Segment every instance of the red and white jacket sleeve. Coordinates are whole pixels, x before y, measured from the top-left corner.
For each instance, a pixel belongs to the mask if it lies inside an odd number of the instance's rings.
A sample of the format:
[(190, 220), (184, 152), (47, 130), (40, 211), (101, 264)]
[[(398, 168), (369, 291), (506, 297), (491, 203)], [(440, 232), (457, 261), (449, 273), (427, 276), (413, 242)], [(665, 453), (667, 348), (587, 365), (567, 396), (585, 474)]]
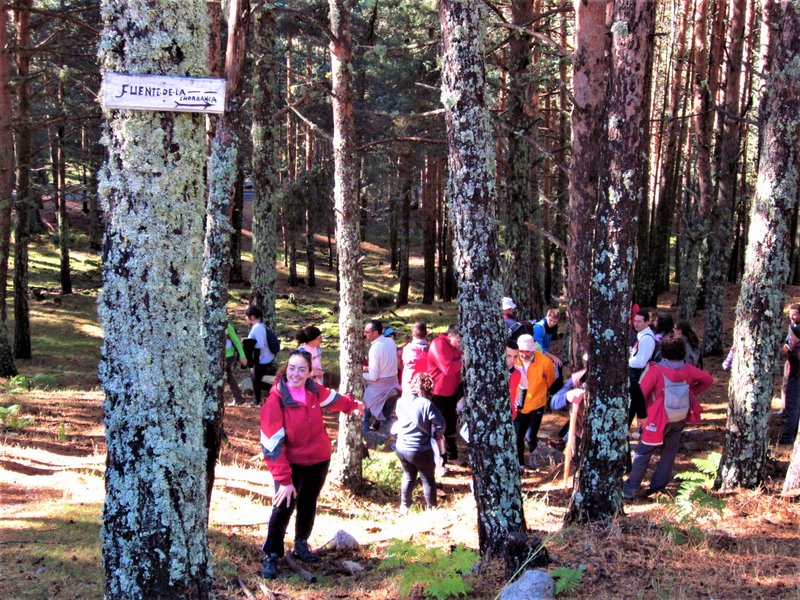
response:
[(265, 461), (274, 481), (281, 485), (291, 484), (291, 468), (286, 455), (285, 447), (286, 433), (284, 419), (284, 414), (279, 395), (270, 393), (261, 408), (260, 415), (260, 443)]

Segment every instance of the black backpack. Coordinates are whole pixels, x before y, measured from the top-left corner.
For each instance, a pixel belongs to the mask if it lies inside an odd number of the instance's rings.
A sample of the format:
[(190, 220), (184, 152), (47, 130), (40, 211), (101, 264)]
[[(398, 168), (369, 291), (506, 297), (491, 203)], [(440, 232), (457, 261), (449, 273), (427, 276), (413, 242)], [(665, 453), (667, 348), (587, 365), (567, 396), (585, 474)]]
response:
[(271, 353), (276, 355), (280, 352), (281, 348), (281, 344), (279, 339), (271, 329), (265, 327), (266, 331), (267, 345)]

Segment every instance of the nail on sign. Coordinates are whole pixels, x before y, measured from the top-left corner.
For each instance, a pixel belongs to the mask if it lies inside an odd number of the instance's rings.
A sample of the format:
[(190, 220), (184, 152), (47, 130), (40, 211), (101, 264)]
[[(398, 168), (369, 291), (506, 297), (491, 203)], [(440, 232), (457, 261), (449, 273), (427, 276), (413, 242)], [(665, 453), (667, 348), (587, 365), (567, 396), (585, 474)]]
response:
[(223, 113), (225, 105), (225, 79), (194, 78), (158, 75), (134, 75), (109, 72), (105, 72), (102, 93), (102, 106), (108, 109), (127, 109), (176, 112)]

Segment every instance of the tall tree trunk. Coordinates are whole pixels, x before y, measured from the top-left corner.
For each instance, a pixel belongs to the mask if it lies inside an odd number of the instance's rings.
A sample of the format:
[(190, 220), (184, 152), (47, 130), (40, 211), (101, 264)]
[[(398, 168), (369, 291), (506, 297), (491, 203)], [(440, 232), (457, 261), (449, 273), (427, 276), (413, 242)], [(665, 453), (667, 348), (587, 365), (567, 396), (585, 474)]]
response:
[[(531, 233), (528, 227), (532, 220), (533, 206), (531, 145), (529, 138), (533, 136), (534, 123), (527, 111), (530, 92), (531, 36), (522, 31), (514, 31), (511, 35), (508, 59), (509, 84), (505, 102), (507, 107), (507, 121), (513, 132), (509, 137), (507, 157), (508, 167), (505, 203), (506, 227), (506, 251), (502, 266), (503, 286), (504, 292), (515, 300), (520, 315), (535, 316), (534, 309), (541, 309), (541, 305), (535, 306), (532, 279)], [(520, 27), (527, 27), (533, 16), (533, 3), (529, 0), (511, 0), (512, 23)]]
[(254, 188), (252, 238), (253, 270), (251, 278), (254, 302), (262, 309), (266, 326), (274, 330), (276, 323), (275, 312), (277, 241), (275, 194), (277, 190), (276, 126), (274, 118), (275, 92), (275, 71), (273, 64), (277, 60), (274, 39), (275, 22), (273, 12), (274, 0), (267, 0), (254, 13), (252, 40), (254, 62), (252, 76), (252, 89), (253, 115), (251, 131), (252, 145), (252, 176)]
[(603, 123), (609, 72), (610, 39), (606, 13), (609, 2), (595, 2), (584, 0), (576, 4), (575, 48), (573, 70), (574, 102), (571, 120), (572, 155), (568, 181), (570, 186), (567, 289), (570, 320), (570, 363), (575, 366), (583, 363), (582, 355), (589, 349), (589, 292), (587, 283), (591, 280), (592, 266), (592, 245), (586, 242), (593, 237), (593, 216), (596, 210), (601, 163), (601, 150), (604, 133)]
[[(242, 263), (242, 234), (244, 203), (244, 194), (245, 178), (244, 171), (240, 166), (237, 170), (237, 175), (235, 183), (231, 219), (231, 228), (232, 226), (230, 245), (231, 264), (228, 281), (231, 284), (244, 282), (244, 277)], [(239, 153), (239, 165), (243, 162), (241, 153)]]
[(608, 520), (622, 511), (621, 489), (627, 434), (628, 390), (627, 343), (632, 291), (632, 274), (630, 266), (636, 250), (637, 222), (629, 217), (638, 214), (644, 198), (641, 184), (646, 157), (641, 153), (641, 141), (647, 126), (644, 106), (647, 59), (652, 43), (655, 5), (648, 0), (631, 0), (615, 4), (611, 29), (611, 67), (609, 71), (606, 132), (601, 161), (602, 165), (595, 222), (593, 268), (589, 294), (589, 354), (590, 358), (589, 395), (584, 430), (585, 442), (566, 521)]
[(424, 282), (422, 304), (433, 304), (435, 292), (436, 272), (435, 254), (436, 248), (436, 202), (434, 185), (435, 185), (437, 161), (434, 157), (426, 154), (423, 174), (422, 217), (422, 233), (424, 268)]
[[(306, 198), (305, 222), (306, 254), (306, 282), (309, 287), (316, 287), (315, 260), (315, 246), (314, 235), (316, 220), (316, 213), (321, 207), (319, 186), (315, 186), (315, 193), (313, 197)], [(305, 129), (305, 169), (306, 177), (311, 171), (314, 164), (314, 144), (313, 129), (308, 123)], [(306, 54), (306, 80), (310, 81), (313, 76), (311, 55), (312, 49), (309, 43)], [(307, 101), (311, 100), (310, 89), (306, 93)]]
[(18, 359), (31, 359), (31, 348), (28, 291), (28, 245), (30, 237), (30, 217), (33, 204), (33, 196), (30, 178), (32, 156), (31, 145), (32, 141), (30, 105), (30, 32), (29, 13), (33, 0), (23, 0), (15, 12), (18, 51), (16, 51), (17, 73), (20, 82), (17, 86), (17, 110), (19, 122), (15, 142), (17, 175), (16, 180), (16, 189), (17, 195), (15, 204), (16, 218), (14, 256), (14, 319), (15, 323), (14, 356)]
[(800, 136), (800, 80), (797, 76), (797, 62), (800, 55), (800, 10), (792, 0), (771, 0), (764, 4), (764, 19), (771, 39), (767, 40), (768, 53), (764, 71), (766, 78), (760, 113), (762, 147), (746, 257), (746, 266), (737, 307), (734, 334), (735, 354), (729, 388), (729, 407), (723, 455), (716, 484), (723, 489), (732, 489), (738, 486), (753, 488), (762, 483), (767, 459), (767, 429), (773, 386), (772, 375), (780, 344), (784, 296), (783, 287), (788, 273), (789, 219), (798, 202), (798, 140)]
[[(12, 192), (14, 187), (14, 142), (12, 126), (12, 114), (10, 80), (11, 76), (11, 50), (7, 38), (9, 9), (7, 0), (0, 0), (0, 321), (5, 322), (7, 314), (6, 306), (7, 296), (7, 282), (10, 254), (10, 242), (12, 223), (11, 219), (13, 202)], [(9, 347), (8, 340), (0, 338), (0, 364), (9, 362), (3, 356), (3, 349)], [(9, 364), (14, 364), (12, 357)], [(5, 376), (0, 371), (0, 376)]]
[(399, 233), (398, 270), (399, 288), (396, 301), (396, 307), (402, 306), (408, 303), (410, 276), (409, 269), (410, 247), (410, 216), (411, 196), (413, 192), (413, 186), (411, 144), (404, 142), (399, 144), (399, 162), (398, 166), (399, 176), (399, 198), (398, 225)]
[[(492, 129), (485, 100), (484, 39), (485, 6), (477, 0), (440, 0), (439, 8), (443, 45), (442, 90), (449, 151), (450, 215), (454, 222), (460, 320), (464, 355), (464, 379), (467, 392), (465, 414), (470, 436), (470, 455), (477, 508), (480, 552), (484, 558), (503, 554), (509, 534), (526, 531), (516, 459), (513, 452), (513, 433), (508, 406), (506, 371), (503, 365), (504, 339), (499, 307), (502, 293), (500, 288)], [(506, 570), (514, 572), (524, 558), (507, 556)]]
[[(212, 582), (206, 520), (205, 449), (203, 445), (203, 387), (206, 367), (200, 329), (203, 314), (201, 298), (202, 262), (203, 166), (206, 150), (203, 116), (147, 111), (108, 111), (104, 137), (108, 153), (101, 184), (102, 201), (109, 218), (106, 231), (103, 294), (98, 310), (104, 333), (100, 376), (105, 395), (105, 424), (108, 453), (106, 469), (106, 498), (103, 517), (103, 554), (107, 597), (210, 598)], [(100, 44), (103, 69), (129, 73), (150, 72), (198, 77), (205, 75), (206, 10), (204, 4), (155, 3), (149, 11), (141, 12), (123, 2), (103, 1), (104, 27)]]
[(722, 331), (722, 315), (728, 264), (732, 250), (733, 228), (733, 210), (735, 199), (741, 143), (741, 127), (739, 117), (739, 103), (741, 91), (741, 76), (746, 7), (746, 0), (731, 0), (729, 21), (725, 100), (720, 119), (722, 126), (720, 162), (717, 174), (718, 195), (710, 216), (710, 232), (706, 257), (705, 282), (706, 299), (705, 306), (705, 321), (703, 343), (703, 355), (719, 355), (723, 354)]
[[(355, 133), (351, 68), (352, 48), (351, 17), (356, 0), (329, 0), (331, 30), (334, 36), (330, 43), (334, 137), (333, 143), (334, 161), (334, 188), (338, 268), (341, 283), (339, 309), (341, 391), (361, 398), (363, 387), (362, 362), (364, 351), (362, 332), (363, 279), (361, 259), (356, 163), (354, 159)], [(340, 418), (337, 451), (331, 466), (332, 477), (347, 489), (357, 489), (362, 483), (362, 471), (363, 417), (341, 414)]]
[[(65, 126), (62, 122), (56, 129), (57, 165), (55, 173), (58, 182), (57, 189), (57, 219), (59, 243), (60, 267), (60, 276), (61, 294), (72, 294), (72, 284), (71, 280), (69, 246), (70, 231), (67, 207), (66, 186)], [(64, 114), (65, 88), (63, 79), (59, 78), (57, 86), (57, 96), (60, 114)]]
[(219, 117), (208, 163), (208, 193), (206, 213), (202, 289), (203, 311), (202, 335), (204, 340), (207, 368), (203, 389), (204, 395), (204, 421), (206, 456), (206, 500), (209, 508), (215, 477), (215, 468), (221, 447), (224, 424), (223, 382), (225, 374), (225, 340), (228, 321), (226, 309), (230, 266), (231, 219), (240, 160), (240, 147), (245, 135), (241, 112), (243, 100), (241, 93), (250, 13), (250, 0), (230, 0), (229, 5), (227, 46), (225, 63), (226, 97), (225, 113)]

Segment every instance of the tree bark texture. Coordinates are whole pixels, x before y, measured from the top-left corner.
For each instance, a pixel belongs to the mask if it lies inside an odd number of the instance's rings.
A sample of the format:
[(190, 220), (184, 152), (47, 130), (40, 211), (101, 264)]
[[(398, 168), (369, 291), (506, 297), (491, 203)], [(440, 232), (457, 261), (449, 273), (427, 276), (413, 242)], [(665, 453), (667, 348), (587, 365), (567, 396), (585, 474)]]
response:
[(582, 364), (582, 356), (589, 348), (588, 322), (589, 318), (589, 292), (588, 283), (591, 279), (592, 267), (592, 244), (587, 242), (593, 238), (593, 219), (597, 206), (602, 144), (604, 132), (603, 123), (609, 71), (610, 39), (607, 17), (608, 2), (595, 2), (588, 0), (580, 0), (575, 4), (576, 16), (574, 65), (574, 102), (571, 119), (571, 136), (572, 155), (569, 173), (569, 219), (567, 288), (571, 338), (570, 361), (572, 365)]
[[(11, 74), (11, 52), (7, 37), (9, 9), (7, 0), (0, 0), (0, 321), (5, 322), (6, 318), (7, 282), (10, 254), (10, 242), (12, 223), (11, 219), (13, 202), (12, 193), (14, 185), (14, 143), (12, 123), (11, 90), (9, 86)], [(13, 354), (5, 355), (6, 351), (11, 348), (7, 335), (4, 340), (0, 338), (0, 365), (14, 365)], [(0, 369), (0, 376), (6, 376)]]
[(772, 373), (777, 360), (783, 323), (784, 284), (789, 271), (788, 252), (791, 233), (789, 229), (790, 217), (798, 203), (798, 155), (800, 147), (800, 77), (797, 70), (800, 53), (800, 9), (791, 0), (766, 1), (764, 17), (772, 39), (766, 44), (770, 49), (764, 70), (766, 78), (760, 109), (762, 149), (746, 254), (746, 265), (737, 306), (734, 339), (735, 355), (729, 389), (728, 417), (723, 455), (716, 484), (723, 489), (732, 489), (738, 486), (752, 488), (762, 483), (767, 457), (767, 429), (773, 385)]
[[(244, 203), (244, 192), (245, 176), (242, 167), (238, 169), (234, 192), (234, 197), (231, 218), (231, 227), (232, 227), (230, 244), (231, 264), (229, 276), (229, 284), (242, 283), (244, 280), (242, 261), (242, 234)], [(242, 156), (240, 152), (239, 157), (239, 163), (242, 164)]]
[(30, 236), (30, 216), (33, 205), (33, 196), (30, 178), (32, 155), (32, 141), (30, 104), (30, 27), (29, 10), (32, 6), (32, 0), (23, 0), (15, 12), (18, 49), (16, 53), (17, 75), (20, 81), (17, 87), (17, 112), (19, 121), (15, 139), (16, 161), (16, 187), (17, 195), (15, 205), (16, 216), (14, 258), (14, 319), (15, 323), (14, 356), (18, 359), (31, 359), (31, 348), (28, 291), (28, 247)]
[(412, 152), (411, 145), (405, 142), (400, 144), (398, 155), (399, 159), (398, 169), (399, 173), (398, 228), (399, 240), (398, 253), (398, 270), (399, 288), (396, 300), (397, 308), (408, 303), (410, 279), (409, 267), (410, 249), (410, 233), (411, 197), (413, 193)]
[[(60, 276), (61, 294), (72, 294), (72, 285), (70, 267), (69, 242), (70, 234), (69, 220), (67, 208), (66, 189), (66, 161), (65, 152), (66, 148), (65, 135), (65, 127), (63, 123), (56, 128), (56, 137), (57, 159), (54, 175), (57, 182), (56, 190), (58, 238), (59, 236)], [(65, 105), (65, 85), (63, 79), (59, 78), (57, 85), (58, 110), (63, 114)]]
[(231, 259), (230, 244), (233, 231), (231, 220), (238, 168), (240, 147), (245, 134), (241, 117), (243, 72), (250, 11), (250, 0), (230, 0), (229, 5), (227, 45), (225, 62), (226, 96), (226, 112), (219, 117), (208, 163), (208, 194), (206, 210), (202, 289), (203, 311), (202, 335), (204, 342), (207, 367), (204, 385), (204, 435), (206, 451), (206, 497), (209, 508), (215, 477), (215, 468), (222, 441), (224, 413), (223, 390), (226, 330), (228, 322), (227, 314), (228, 284)]
[[(534, 133), (534, 123), (527, 111), (530, 91), (531, 36), (523, 31), (511, 31), (508, 58), (509, 85), (505, 99), (507, 110), (507, 121), (513, 132), (508, 138), (507, 149), (507, 161), (508, 165), (504, 212), (506, 216), (505, 231), (506, 242), (502, 270), (504, 294), (513, 298), (517, 306), (517, 313), (527, 318), (539, 316), (534, 313), (534, 291), (531, 284), (533, 279), (531, 234), (528, 227), (532, 220), (533, 206), (531, 145), (528, 139)], [(526, 27), (532, 21), (533, 3), (528, 0), (512, 0), (511, 5), (512, 20), (515, 25)]]
[(615, 3), (611, 28), (611, 67), (609, 72), (605, 132), (595, 225), (593, 265), (589, 295), (589, 397), (584, 432), (584, 448), (566, 521), (606, 521), (622, 511), (621, 487), (627, 443), (627, 412), (629, 400), (629, 388), (627, 364), (627, 341), (632, 292), (632, 267), (635, 257), (638, 222), (630, 215), (638, 215), (644, 198), (642, 186), (643, 162), (647, 158), (641, 154), (641, 140), (646, 129), (644, 105), (647, 59), (652, 41), (652, 3), (647, 0), (624, 0)]
[(733, 213), (741, 145), (741, 126), (739, 118), (739, 108), (746, 8), (746, 0), (731, 0), (730, 5), (725, 97), (723, 110), (720, 115), (722, 131), (719, 169), (717, 173), (718, 190), (717, 199), (711, 210), (705, 273), (705, 319), (702, 355), (721, 355), (723, 351), (722, 330), (722, 315), (728, 266), (732, 250), (733, 230)]
[(253, 69), (252, 76), (252, 92), (253, 114), (251, 130), (252, 146), (252, 176), (254, 192), (253, 205), (253, 228), (252, 239), (253, 269), (251, 280), (255, 303), (262, 309), (266, 326), (274, 330), (276, 324), (275, 309), (275, 293), (277, 274), (277, 234), (276, 223), (277, 161), (275, 144), (277, 135), (274, 113), (276, 82), (274, 65), (277, 59), (274, 36), (275, 24), (273, 12), (274, 0), (267, 0), (254, 13), (252, 40)]
[[(339, 311), (341, 391), (360, 398), (363, 394), (363, 380), (361, 359), (364, 355), (362, 331), (363, 277), (360, 260), (361, 255), (360, 242), (358, 192), (358, 174), (354, 155), (355, 129), (353, 110), (353, 92), (351, 68), (352, 49), (351, 20), (355, 0), (330, 0), (330, 23), (334, 38), (330, 42), (334, 136), (333, 141), (334, 165), (334, 193), (338, 266), (341, 285)], [(340, 417), (337, 450), (331, 466), (332, 477), (347, 489), (357, 489), (362, 483), (363, 416), (342, 414)]]
[[(98, 310), (104, 333), (100, 377), (105, 394), (104, 421), (108, 451), (103, 526), (103, 555), (107, 598), (207, 598), (211, 596), (210, 554), (208, 550), (205, 467), (207, 454), (203, 444), (203, 389), (206, 364), (200, 329), (203, 313), (201, 298), (204, 197), (203, 170), (206, 153), (204, 118), (199, 115), (142, 111), (110, 111), (106, 113), (104, 142), (109, 156), (101, 175), (100, 194), (107, 217), (103, 288)], [(198, 77), (205, 75), (206, 5), (162, 2), (146, 7), (113, 0), (103, 1), (104, 27), (100, 43), (101, 67), (117, 72), (178, 74)]]
[(423, 178), (422, 215), (422, 234), (424, 269), (424, 282), (422, 304), (432, 304), (434, 300), (436, 276), (436, 263), (435, 259), (436, 245), (436, 196), (435, 185), (438, 162), (434, 157), (426, 154)]
[(466, 396), (465, 419), (469, 425), (470, 455), (477, 508), (480, 552), (483, 557), (501, 556), (508, 535), (515, 532), (526, 532), (516, 458), (512, 450), (514, 437), (508, 406), (506, 371), (504, 367), (504, 337), (500, 311), (501, 290), (499, 270), (493, 135), (485, 97), (484, 39), (485, 6), (477, 0), (442, 0), (438, 6), (443, 40), (442, 97), (447, 127), (450, 207), (449, 211), (455, 233), (454, 244), (464, 365), (463, 371)]

